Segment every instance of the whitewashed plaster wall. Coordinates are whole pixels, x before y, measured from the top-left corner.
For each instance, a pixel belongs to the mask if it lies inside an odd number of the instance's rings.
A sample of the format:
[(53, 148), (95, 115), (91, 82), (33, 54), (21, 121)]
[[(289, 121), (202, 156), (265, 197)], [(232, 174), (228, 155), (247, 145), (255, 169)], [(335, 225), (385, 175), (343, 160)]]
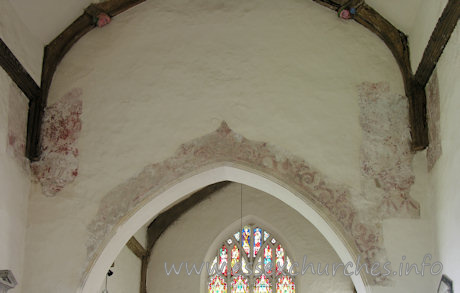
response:
[(145, 225), (140, 229), (133, 235), (140, 244), (146, 249), (148, 244), (147, 243), (147, 228), (150, 223), (148, 223)]
[(413, 9), (417, 10), (416, 17), (410, 30), (406, 32), (409, 36), (409, 42), (411, 62), (413, 72), (416, 72), (417, 69), (432, 33), (447, 3), (447, 0), (422, 0), (418, 6), (413, 8)]
[(6, 73), (0, 68), (0, 221), (1, 225), (0, 234), (0, 269), (11, 269), (18, 283), (17, 287), (9, 292), (16, 293), (20, 293), (24, 281), (23, 274), (24, 254), (26, 238), (27, 208), (27, 204), (30, 186), (30, 180), (29, 169), (27, 161), (24, 157), (24, 147), (26, 131), (26, 122), (28, 106), (28, 100), (20, 91)]
[(45, 44), (49, 43), (56, 37), (69, 25), (78, 17), (83, 13), (83, 9), (92, 3), (101, 2), (103, 1), (79, 0), (75, 1), (63, 0), (28, 1), (29, 0), (2, 0), (6, 2), (10, 2), (10, 5), (14, 7), (16, 11), (19, 11), (18, 15), (21, 20), (38, 39)]
[[(114, 262), (114, 266), (109, 269), (114, 273), (107, 280), (107, 288), (108, 292), (113, 293), (124, 293), (139, 292), (140, 283), (141, 275), (141, 261), (129, 248), (125, 246), (117, 257)], [(105, 279), (101, 288), (100, 293), (105, 287)]]
[[(112, 293), (124, 293), (139, 292), (141, 273), (141, 260), (125, 245), (114, 261), (114, 266), (109, 269), (113, 272), (112, 276), (108, 277), (107, 286), (108, 291)], [(133, 236), (145, 249), (147, 246), (147, 224), (137, 231)], [(100, 292), (105, 288), (105, 280), (101, 287)]]
[(21, 20), (17, 12), (9, 0), (0, 0), (0, 38), (6, 43), (9, 48), (38, 85), (40, 85), (41, 69), (44, 45), (45, 43), (38, 38), (30, 30)]
[(460, 71), (460, 30), (457, 26), (438, 64), (437, 69), (439, 81), (440, 105), (441, 109), (440, 134), (443, 152), (430, 174), (432, 185), (430, 196), (432, 197), (436, 218), (437, 244), (440, 259), (444, 265), (444, 273), (454, 280), (454, 287), (458, 290), (460, 283), (460, 252), (458, 248), (460, 244), (460, 236), (458, 232), (458, 227), (460, 223), (460, 216), (458, 212), (460, 205), (460, 199), (459, 195), (460, 185), (458, 174), (460, 174), (460, 135), (459, 131), (460, 119), (459, 113), (460, 107), (460, 85), (459, 81)]
[[(415, 183), (411, 188), (411, 194), (418, 201), (425, 204), (421, 204), (421, 215), (420, 219), (387, 219), (383, 221), (384, 239), (388, 259), (391, 263), (391, 270), (396, 271), (398, 275), (392, 277), (390, 284), (386, 286), (374, 286), (372, 293), (415, 292), (436, 292), (438, 284), (441, 274), (438, 270), (439, 266), (434, 266), (433, 271), (437, 274), (430, 274), (431, 265), (424, 268), (424, 275), (415, 273), (414, 269), (410, 274), (405, 274), (406, 266), (416, 264), (419, 271), (421, 268), (421, 264), (427, 254), (431, 255), (431, 259), (427, 257), (426, 262), (432, 264), (440, 260), (437, 255), (436, 250), (436, 234), (434, 231), (434, 224), (435, 212), (433, 209), (431, 194), (426, 191), (430, 189), (430, 183), (429, 176), (427, 172), (427, 164), (425, 152), (419, 152), (415, 157), (413, 163), (413, 167), (415, 174)], [(399, 275), (400, 265), (403, 264), (402, 276)]]
[[(141, 260), (125, 245), (114, 261), (114, 266), (109, 268), (113, 273), (113, 275), (108, 277), (107, 284), (107, 288), (110, 293), (124, 293), (139, 292), (141, 273)], [(147, 246), (147, 224), (137, 231), (133, 236), (145, 249)], [(105, 288), (105, 279), (100, 290), (101, 293)]]
[[(174, 0), (170, 1), (148, 1), (116, 17), (109, 26), (91, 31), (74, 46), (58, 67), (49, 96), (50, 106), (75, 88), (81, 90), (83, 103), (82, 131), (77, 143), (79, 151), (79, 167), (77, 179), (52, 198), (45, 197), (37, 184), (31, 193), (26, 257), (27, 277), (24, 292), (65, 292), (77, 290), (87, 262), (86, 241), (89, 236), (87, 226), (96, 215), (101, 198), (120, 183), (139, 173), (146, 164), (162, 161), (173, 154), (180, 144), (214, 131), (224, 119), (232, 129), (250, 139), (268, 142), (304, 159), (338, 184), (344, 184), (357, 193), (361, 191), (360, 146), (361, 136), (357, 86), (364, 81), (389, 83), (392, 92), (404, 94), (399, 70), (390, 52), (379, 38), (356, 23), (338, 19), (333, 12), (310, 1), (205, 1)], [(423, 199), (423, 194), (414, 194), (416, 200)], [(45, 279), (53, 279), (57, 282), (41, 282)]]
[[(196, 264), (199, 268), (203, 262), (212, 262), (219, 246), (240, 227), (240, 184), (233, 183), (218, 191), (209, 198), (181, 216), (177, 221), (168, 228), (155, 244), (148, 268), (147, 285), (148, 292), (207, 292), (205, 281), (200, 275), (195, 274), (187, 275), (184, 270), (178, 275), (172, 273), (168, 276), (165, 271), (165, 263), (170, 267), (173, 263), (178, 266), (182, 262), (188, 262), (189, 265)], [(309, 271), (303, 275), (299, 275), (296, 280), (298, 292), (353, 292), (353, 285), (349, 277), (339, 273), (333, 278), (330, 266), (341, 262), (334, 250), (316, 228), (302, 216), (284, 203), (270, 195), (243, 185), (243, 224), (251, 224), (260, 225), (275, 235), (278, 240), (282, 241), (288, 255), (302, 267), (303, 257), (307, 257), (306, 264), (313, 263), (316, 271), (319, 263), (323, 271), (325, 264), (329, 265), (329, 276), (314, 275)], [(230, 226), (234, 227), (225, 235), (219, 235)], [(210, 250), (215, 252), (211, 259), (206, 259)]]
[(409, 34), (412, 30), (415, 20), (417, 16), (419, 6), (423, 2), (432, 1), (430, 0), (407, 0), (403, 1), (395, 0), (366, 0), (366, 3), (370, 5), (397, 28), (406, 34)]

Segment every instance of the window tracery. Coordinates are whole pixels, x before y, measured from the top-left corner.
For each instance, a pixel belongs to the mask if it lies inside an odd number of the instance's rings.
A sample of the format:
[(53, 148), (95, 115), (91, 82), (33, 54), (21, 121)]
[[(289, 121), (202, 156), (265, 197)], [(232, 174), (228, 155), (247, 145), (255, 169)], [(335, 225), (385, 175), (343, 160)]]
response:
[(209, 270), (210, 274), (207, 285), (207, 293), (295, 293), (295, 278), (293, 274), (292, 262), (282, 244), (268, 231), (259, 226), (251, 225), (245, 225), (241, 231), (234, 233), (223, 242), (212, 262)]

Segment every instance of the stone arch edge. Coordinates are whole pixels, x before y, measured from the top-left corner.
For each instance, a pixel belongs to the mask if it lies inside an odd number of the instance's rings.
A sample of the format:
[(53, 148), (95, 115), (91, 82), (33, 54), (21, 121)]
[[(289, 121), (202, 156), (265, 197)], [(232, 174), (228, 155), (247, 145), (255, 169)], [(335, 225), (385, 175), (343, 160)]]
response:
[[(89, 236), (87, 242), (87, 263), (81, 284), (85, 285), (90, 272), (107, 245), (109, 245), (112, 237), (116, 239), (117, 229), (129, 222), (132, 217), (160, 195), (193, 177), (219, 167), (231, 167), (235, 170), (244, 170), (249, 174), (254, 174), (290, 192), (321, 219), (325, 219), (325, 222), (334, 235), (338, 235), (346, 251), (352, 256), (361, 256), (369, 263), (380, 260), (384, 255), (381, 219), (369, 222), (360, 210), (355, 207), (353, 203), (360, 199), (360, 195), (351, 193), (347, 187), (335, 184), (311, 166), (304, 160), (265, 142), (258, 142), (249, 140), (231, 130), (223, 121), (221, 125), (216, 131), (181, 145), (173, 156), (161, 162), (147, 165), (142, 172), (119, 185), (102, 197), (97, 213), (87, 228)], [(187, 190), (188, 194), (213, 183), (226, 180), (243, 183), (273, 195), (272, 190), (255, 186), (241, 178), (235, 178), (216, 174), (216, 180), (207, 180), (207, 185), (197, 185)], [(152, 210), (150, 218), (145, 220), (144, 225), (161, 211)], [(161, 207), (165, 209), (179, 201), (180, 197)], [(367, 275), (365, 279), (372, 284), (379, 282)], [(137, 231), (140, 227), (131, 228), (131, 232)], [(284, 202), (295, 208), (295, 203)]]
[[(316, 227), (332, 246), (343, 263), (354, 262), (356, 258), (356, 252), (334, 224), (329, 222), (304, 199), (289, 189), (264, 176), (256, 174), (232, 164), (227, 163), (220, 166), (214, 166), (207, 170), (201, 170), (187, 178), (171, 185), (136, 209), (127, 214), (109, 233), (93, 255), (84, 273), (78, 293), (92, 293), (99, 289), (108, 268), (119, 253), (132, 234), (157, 215), (164, 209), (185, 197), (192, 192), (208, 185), (227, 180), (247, 185), (265, 192), (277, 198), (296, 210)], [(358, 293), (371, 292), (368, 280), (365, 276), (352, 274), (351, 278)]]

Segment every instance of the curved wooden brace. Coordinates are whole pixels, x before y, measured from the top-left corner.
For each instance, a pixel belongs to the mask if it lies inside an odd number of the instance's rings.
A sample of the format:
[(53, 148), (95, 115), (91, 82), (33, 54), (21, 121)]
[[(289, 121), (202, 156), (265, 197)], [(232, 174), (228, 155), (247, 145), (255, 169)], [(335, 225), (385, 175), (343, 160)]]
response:
[[(330, 9), (336, 11), (344, 7), (352, 7), (356, 8), (354, 20), (370, 30), (381, 38), (392, 52), (400, 68), (404, 82), (406, 95), (409, 99), (410, 113), (410, 121), (412, 140), (412, 147), (413, 151), (422, 150), (428, 146), (428, 135), (426, 119), (426, 98), (424, 89), (425, 85), (417, 81), (412, 73), (409, 56), (409, 50), (406, 35), (400, 31), (376, 11), (362, 0), (312, 0)], [(38, 99), (31, 100), (29, 112), (29, 125), (26, 150), (27, 157), (33, 161), (39, 159), (40, 153), (40, 130), (43, 113), (47, 103), (47, 97), (54, 73), (59, 63), (72, 46), (84, 35), (95, 27), (95, 20), (98, 14), (102, 12), (112, 17), (146, 0), (108, 0), (104, 2), (88, 6), (82, 15), (78, 18), (49, 44), (45, 48), (41, 81), (41, 94)]]
[(104, 13), (111, 17), (113, 17), (138, 4), (146, 0), (109, 0), (104, 2), (96, 4), (92, 4), (85, 9), (83, 14), (79, 17), (51, 42), (45, 47), (43, 60), (41, 80), (41, 93), (38, 98), (30, 101), (29, 112), (29, 126), (26, 147), (26, 155), (32, 161), (38, 160), (40, 156), (40, 136), (41, 126), (44, 110), (47, 104), (47, 99), (50, 87), (53, 77), (58, 65), (65, 55), (76, 42), (83, 36), (94, 28), (96, 24), (95, 21), (100, 13)]

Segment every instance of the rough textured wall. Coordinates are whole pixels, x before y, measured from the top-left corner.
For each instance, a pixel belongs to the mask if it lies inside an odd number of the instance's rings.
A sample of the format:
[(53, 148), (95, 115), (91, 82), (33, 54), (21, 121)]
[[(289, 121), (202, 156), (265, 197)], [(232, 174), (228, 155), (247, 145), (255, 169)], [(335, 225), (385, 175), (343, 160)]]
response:
[(41, 133), (41, 153), (39, 161), (32, 163), (31, 167), (36, 179), (42, 186), (43, 193), (48, 196), (53, 196), (64, 188), (68, 184), (73, 182), (78, 173), (78, 153), (77, 140), (80, 134), (81, 128), (81, 123), (80, 116), (82, 112), (82, 102), (80, 97), (82, 94), (82, 89), (72, 89), (57, 102), (47, 107), (44, 114)]
[(460, 199), (459, 195), (460, 185), (458, 178), (458, 174), (460, 174), (460, 136), (459, 132), (460, 118), (459, 112), (460, 108), (460, 85), (458, 81), (458, 76), (460, 76), (460, 30), (457, 26), (438, 64), (437, 70), (439, 82), (439, 88), (441, 109), (440, 111), (441, 115), (440, 119), (441, 141), (443, 152), (441, 156), (431, 172), (432, 190), (432, 196), (435, 200), (436, 214), (436, 227), (438, 235), (437, 240), (439, 252), (439, 257), (443, 261), (445, 273), (453, 280), (457, 289), (460, 282), (460, 252), (458, 248), (460, 241), (460, 234), (453, 231), (458, 231), (458, 226), (460, 222), (460, 214), (457, 212), (460, 207)]
[(438, 20), (441, 15), (443, 10), (447, 3), (447, 0), (434, 1), (430, 0), (420, 1), (420, 4), (417, 8), (417, 12), (415, 20), (410, 31), (404, 33), (409, 34), (410, 57), (413, 72), (416, 72), (417, 69), (429, 40)]
[(37, 38), (21, 20), (13, 6), (9, 0), (2, 0), (0, 3), (0, 37), (7, 45), (38, 85), (40, 85), (42, 58), (44, 46), (44, 42)]
[(442, 149), (440, 133), (441, 132), (440, 125), (440, 102), (439, 83), (436, 70), (434, 71), (432, 76), (426, 87), (427, 107), (427, 117), (429, 140), (429, 144), (426, 155), (427, 155), (428, 171), (432, 169), (441, 155), (442, 153)]
[[(120, 220), (125, 217), (146, 200), (155, 196), (158, 192), (184, 178), (189, 176), (198, 170), (205, 170), (214, 166), (224, 164), (234, 164), (279, 181), (300, 193), (299, 197), (308, 202), (327, 220), (330, 225), (337, 227), (343, 237), (348, 240), (356, 253), (361, 253), (366, 260), (370, 261), (374, 258), (374, 254), (382, 249), (379, 239), (376, 235), (380, 234), (379, 228), (364, 221), (360, 216), (364, 212), (352, 203), (360, 200), (360, 195), (353, 194), (344, 186), (335, 184), (301, 158), (295, 156), (265, 142), (255, 142), (247, 139), (231, 130), (226, 123), (222, 122), (221, 126), (214, 132), (181, 145), (173, 156), (161, 162), (147, 165), (140, 174), (129, 179), (110, 191), (101, 201), (96, 218), (87, 226), (91, 234), (87, 245), (89, 262), (95, 256), (103, 242)], [(379, 215), (369, 215), (374, 217)]]
[(81, 15), (86, 7), (92, 3), (103, 2), (103, 1), (80, 0), (76, 1), (66, 1), (64, 5), (58, 5), (59, 9), (55, 9), (57, 6), (53, 0), (47, 0), (38, 2), (25, 0), (5, 0), (9, 1), (16, 11), (20, 11), (19, 17), (23, 22), (37, 38), (45, 44), (50, 43), (55, 38), (68, 26), (77, 18)]
[(364, 83), (359, 87), (361, 108), (360, 123), (363, 129), (363, 139), (361, 149), (361, 166), (363, 177), (363, 192), (366, 198), (375, 203), (378, 212), (371, 216), (379, 216), (385, 218), (397, 216), (402, 217), (419, 217), (419, 204), (410, 197), (410, 189), (415, 180), (412, 168), (413, 155), (410, 149), (410, 134), (408, 122), (408, 103), (406, 97), (391, 92), (387, 83)]
[[(161, 162), (147, 165), (140, 174), (129, 179), (110, 191), (102, 200), (96, 218), (87, 226), (92, 235), (87, 243), (89, 262), (96, 256), (106, 238), (121, 220), (147, 200), (157, 195), (159, 191), (192, 174), (196, 170), (203, 170), (219, 164), (234, 164), (279, 181), (297, 191), (301, 199), (305, 200), (322, 215), (330, 225), (335, 226), (356, 255), (360, 255), (362, 259), (370, 265), (375, 261), (385, 262), (385, 255), (381, 225), (384, 218), (392, 217), (419, 217), (419, 204), (410, 197), (410, 188), (414, 181), (411, 165), (412, 159), (409, 149), (408, 130), (404, 123), (407, 119), (406, 102), (401, 96), (392, 94), (383, 84), (363, 84), (361, 88), (362, 120), (363, 128), (381, 127), (384, 131), (375, 133), (371, 139), (367, 137), (363, 146), (363, 186), (362, 194), (353, 193), (345, 186), (335, 184), (318, 170), (304, 160), (265, 142), (254, 142), (232, 131), (225, 122), (214, 132), (182, 145), (173, 156)], [(380, 192), (367, 188), (366, 179), (372, 183), (376, 182)], [(367, 279), (371, 283), (382, 283), (387, 279), (380, 277)], [(374, 121), (369, 123), (370, 116)], [(372, 135), (366, 131), (366, 136)], [(398, 135), (392, 135), (395, 131)], [(368, 146), (373, 144), (375, 148)]]
[(16, 159), (19, 165), (23, 168), (25, 172), (29, 172), (29, 161), (25, 156), (27, 130), (28, 108), (28, 103), (29, 101), (13, 81), (10, 84), (10, 88), (4, 91), (5, 95), (8, 95), (7, 120), (8, 131), (7, 136), (8, 136), (7, 147), (7, 152)]
[[(108, 292), (113, 293), (120, 293), (139, 292), (140, 282), (141, 261), (137, 256), (133, 254), (131, 250), (125, 246), (117, 257), (114, 261), (113, 265), (110, 269), (114, 274), (107, 279), (107, 288)], [(104, 282), (99, 292), (102, 292), (105, 287), (105, 279)]]
[[(217, 243), (213, 243), (218, 235), (234, 223), (239, 223), (240, 215), (240, 184), (231, 184), (213, 195), (184, 214), (161, 236), (153, 250), (148, 269), (147, 286), (148, 292), (205, 292), (205, 279), (195, 274), (189, 276), (185, 273), (166, 275), (165, 270), (165, 261), (169, 266), (173, 263), (178, 264), (187, 261), (191, 264), (196, 263), (199, 267), (204, 260), (212, 263), (212, 259), (205, 259), (209, 250), (217, 250), (219, 243), (225, 241), (227, 236), (232, 235), (233, 229)], [(307, 263), (313, 263), (316, 271), (319, 262), (322, 270), (325, 264), (341, 263), (340, 259), (326, 240), (313, 225), (302, 216), (282, 202), (270, 195), (243, 185), (243, 217), (255, 216), (255, 219), (245, 220), (245, 223), (260, 225), (269, 231), (276, 234), (284, 240), (288, 255), (302, 266), (303, 257), (307, 256)], [(353, 286), (350, 278), (340, 273), (334, 277), (314, 275), (310, 272), (296, 278), (298, 292), (353, 292)], [(257, 222), (258, 218), (263, 222)]]
[[(31, 197), (27, 262), (28, 276), (26, 292), (57, 292), (77, 290), (87, 259), (86, 243), (90, 236), (89, 224), (98, 217), (101, 198), (117, 186), (140, 172), (145, 165), (160, 162), (171, 156), (180, 144), (214, 131), (222, 120), (226, 120), (236, 132), (256, 141), (266, 141), (306, 160), (326, 176), (360, 194), (362, 177), (360, 159), (362, 131), (359, 122), (359, 94), (356, 87), (364, 81), (374, 82), (387, 81), (393, 93), (403, 93), (399, 70), (391, 54), (381, 40), (356, 23), (339, 20), (333, 12), (310, 1), (175, 1), (148, 1), (118, 16), (109, 26), (92, 31), (74, 46), (58, 67), (51, 89), (49, 100), (50, 106), (73, 88), (83, 89), (82, 130), (77, 144), (79, 151), (79, 171), (75, 181), (65, 187), (53, 199), (45, 198), (37, 185)], [(56, 283), (44, 283), (40, 280), (52, 277), (60, 281)], [(49, 255), (72, 256), (72, 260), (57, 257), (50, 259)], [(39, 269), (44, 263), (49, 264), (46, 271)]]
[(28, 161), (24, 156), (25, 150), (26, 122), (27, 122), (28, 100), (20, 91), (6, 73), (0, 68), (0, 222), (2, 227), (0, 230), (0, 265), (1, 269), (11, 269), (19, 284), (11, 293), (20, 293), (24, 283), (23, 270), (24, 255), (26, 236), (27, 207), (30, 185), (30, 181)]

